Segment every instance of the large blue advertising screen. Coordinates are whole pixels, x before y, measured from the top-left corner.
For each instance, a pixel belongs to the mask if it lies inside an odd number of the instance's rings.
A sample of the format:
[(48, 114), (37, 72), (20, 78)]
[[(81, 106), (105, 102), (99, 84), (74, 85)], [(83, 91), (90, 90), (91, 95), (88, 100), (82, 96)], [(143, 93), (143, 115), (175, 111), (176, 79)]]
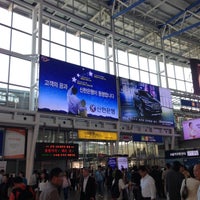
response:
[(174, 126), (174, 119), (172, 105), (172, 100), (170, 90), (168, 89), (148, 84), (127, 79), (123, 78), (119, 78), (120, 96), (121, 117), (122, 121), (133, 122), (137, 122), (155, 124), (167, 126)]
[(44, 56), (40, 56), (39, 88), (38, 109), (40, 111), (57, 112), (75, 115), (78, 115), (82, 117), (98, 117), (114, 119), (118, 119), (117, 91), (116, 90), (116, 77), (112, 75), (90, 69), (79, 66)]

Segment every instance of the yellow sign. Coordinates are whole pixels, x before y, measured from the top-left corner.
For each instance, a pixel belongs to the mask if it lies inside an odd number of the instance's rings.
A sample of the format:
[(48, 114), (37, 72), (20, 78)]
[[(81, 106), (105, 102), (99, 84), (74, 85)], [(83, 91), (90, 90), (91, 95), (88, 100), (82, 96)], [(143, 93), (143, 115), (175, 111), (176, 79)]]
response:
[(118, 137), (116, 132), (106, 132), (98, 131), (82, 130), (78, 130), (78, 138), (81, 139), (96, 140), (108, 140), (115, 141), (119, 138)]

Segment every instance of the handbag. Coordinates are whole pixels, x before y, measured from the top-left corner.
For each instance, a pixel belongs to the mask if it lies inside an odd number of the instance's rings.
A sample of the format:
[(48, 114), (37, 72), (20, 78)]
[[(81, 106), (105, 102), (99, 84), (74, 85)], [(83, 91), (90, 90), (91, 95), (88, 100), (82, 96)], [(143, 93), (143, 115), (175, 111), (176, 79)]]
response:
[(186, 199), (187, 198), (189, 193), (188, 188), (186, 182), (186, 177), (185, 179), (185, 183), (183, 187), (183, 189), (181, 195), (183, 199)]

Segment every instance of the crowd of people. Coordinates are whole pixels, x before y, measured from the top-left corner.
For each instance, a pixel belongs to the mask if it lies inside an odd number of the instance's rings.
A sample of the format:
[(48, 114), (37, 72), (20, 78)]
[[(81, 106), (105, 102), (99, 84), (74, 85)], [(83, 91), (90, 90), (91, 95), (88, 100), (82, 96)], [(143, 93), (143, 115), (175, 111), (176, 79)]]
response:
[(175, 161), (171, 164), (167, 163), (164, 169), (157, 166), (150, 167), (144, 165), (137, 167), (135, 166), (128, 169), (120, 168), (122, 169), (114, 169), (110, 166), (104, 167), (100, 166), (95, 170), (91, 168), (71, 169), (65, 171), (58, 167), (54, 168), (48, 172), (45, 169), (40, 171), (35, 170), (32, 175), (28, 184), (22, 171), (16, 176), (6, 174), (4, 170), (0, 170), (0, 200), (19, 200), (24, 199), (29, 200), (67, 200), (71, 191), (77, 192), (80, 200), (87, 200), (104, 199), (105, 191), (110, 194), (109, 199), (116, 200), (159, 200), (160, 198), (170, 200), (200, 200), (200, 163), (188, 169), (178, 161)]

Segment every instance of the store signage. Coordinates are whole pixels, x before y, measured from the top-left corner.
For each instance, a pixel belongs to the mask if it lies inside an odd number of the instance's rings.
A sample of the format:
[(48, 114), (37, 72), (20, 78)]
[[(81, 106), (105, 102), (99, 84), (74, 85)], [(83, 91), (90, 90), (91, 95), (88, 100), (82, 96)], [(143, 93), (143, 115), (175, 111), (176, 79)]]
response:
[(78, 138), (80, 139), (95, 140), (107, 140), (116, 141), (118, 138), (118, 136), (116, 132), (110, 132), (98, 131), (82, 130), (78, 130)]
[(69, 144), (51, 143), (37, 143), (36, 146), (36, 159), (40, 160), (51, 159), (76, 159), (79, 157), (78, 150), (78, 144)]
[(133, 141), (144, 142), (153, 142), (162, 143), (163, 141), (163, 140), (162, 136), (154, 135), (150, 135), (138, 134), (134, 134), (133, 137)]
[(165, 151), (165, 158), (168, 159), (174, 159), (181, 158), (194, 157), (198, 157), (199, 155), (199, 151), (200, 151), (199, 149), (195, 149), (193, 150), (171, 150)]

